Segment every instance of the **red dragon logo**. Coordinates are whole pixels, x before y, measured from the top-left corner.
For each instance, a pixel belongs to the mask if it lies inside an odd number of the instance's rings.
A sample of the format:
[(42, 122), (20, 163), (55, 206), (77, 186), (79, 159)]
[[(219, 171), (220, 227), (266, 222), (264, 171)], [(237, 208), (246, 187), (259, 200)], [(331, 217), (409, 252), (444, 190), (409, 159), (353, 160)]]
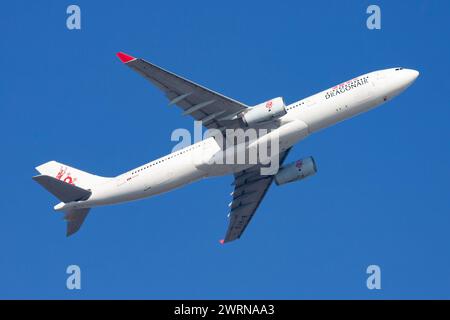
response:
[(74, 182), (78, 179), (72, 177), (70, 172), (67, 173), (67, 167), (63, 168), (62, 165), (59, 171), (56, 175), (55, 178), (59, 180), (61, 180), (67, 183), (74, 185)]

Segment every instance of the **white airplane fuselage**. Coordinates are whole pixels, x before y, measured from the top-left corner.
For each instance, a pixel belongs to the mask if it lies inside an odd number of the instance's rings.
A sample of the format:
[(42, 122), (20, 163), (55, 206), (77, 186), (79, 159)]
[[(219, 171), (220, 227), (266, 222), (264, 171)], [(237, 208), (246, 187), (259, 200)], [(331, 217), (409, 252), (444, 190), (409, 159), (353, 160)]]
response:
[[(276, 133), (279, 138), (280, 152), (284, 151), (309, 135), (320, 130), (378, 106), (398, 95), (414, 82), (419, 73), (415, 70), (396, 68), (372, 72), (353, 79), (286, 106), (287, 113), (278, 119)], [(91, 189), (92, 195), (86, 200), (58, 204), (54, 210), (65, 210), (73, 208), (88, 208), (125, 202), (148, 197), (170, 191), (203, 178), (231, 174), (249, 167), (244, 165), (209, 165), (208, 161), (218, 152), (223, 150), (214, 138), (208, 138), (185, 148), (174, 152), (122, 174), (101, 184), (95, 186)]]

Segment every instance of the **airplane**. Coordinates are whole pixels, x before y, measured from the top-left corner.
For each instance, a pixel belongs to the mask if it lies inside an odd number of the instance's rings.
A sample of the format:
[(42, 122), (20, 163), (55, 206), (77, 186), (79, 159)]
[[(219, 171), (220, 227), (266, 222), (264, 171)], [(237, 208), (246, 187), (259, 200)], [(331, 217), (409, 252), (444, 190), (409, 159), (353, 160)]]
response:
[[(280, 96), (254, 106), (250, 106), (204, 87), (144, 60), (119, 51), (117, 55), (121, 62), (143, 76), (164, 93), (171, 105), (175, 105), (182, 109), (183, 115), (188, 115), (208, 129), (215, 130), (223, 134), (232, 129), (270, 128), (267, 134), (256, 137), (257, 144), (273, 133), (277, 136), (279, 143), (270, 156), (277, 161), (278, 170), (272, 174), (261, 174), (263, 165), (261, 159), (254, 163), (217, 163), (212, 160), (223, 156), (226, 147), (220, 145), (215, 137), (209, 137), (162, 157), (114, 177), (97, 176), (55, 161), (50, 161), (35, 168), (40, 174), (32, 178), (61, 201), (53, 209), (57, 211), (64, 211), (64, 218), (67, 222), (66, 236), (70, 236), (79, 230), (91, 208), (136, 200), (167, 192), (204, 178), (227, 175), (234, 175), (232, 199), (229, 205), (229, 223), (225, 236), (219, 243), (226, 243), (240, 238), (254, 215), (272, 183), (279, 185), (302, 180), (317, 173), (316, 161), (310, 156), (287, 164), (283, 163), (294, 145), (311, 134), (379, 106), (400, 94), (419, 77), (419, 71), (398, 67), (375, 71), (359, 76), (296, 102), (286, 105)], [(250, 143), (246, 141), (240, 152), (248, 152)], [(201, 161), (191, 161), (195, 158)]]

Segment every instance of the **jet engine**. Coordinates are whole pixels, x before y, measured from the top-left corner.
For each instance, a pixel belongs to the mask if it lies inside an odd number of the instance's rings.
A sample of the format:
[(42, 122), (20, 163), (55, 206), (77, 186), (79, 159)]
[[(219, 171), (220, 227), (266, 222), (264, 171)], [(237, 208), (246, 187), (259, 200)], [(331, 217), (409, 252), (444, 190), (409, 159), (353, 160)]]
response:
[(287, 113), (283, 99), (284, 98), (278, 97), (257, 105), (253, 107), (248, 109), (248, 111), (241, 117), (246, 125), (249, 126), (273, 120), (279, 118)]
[(275, 181), (277, 185), (282, 185), (291, 182), (298, 181), (313, 175), (317, 172), (317, 168), (313, 157), (309, 157), (307, 158), (298, 160), (282, 167), (275, 176)]

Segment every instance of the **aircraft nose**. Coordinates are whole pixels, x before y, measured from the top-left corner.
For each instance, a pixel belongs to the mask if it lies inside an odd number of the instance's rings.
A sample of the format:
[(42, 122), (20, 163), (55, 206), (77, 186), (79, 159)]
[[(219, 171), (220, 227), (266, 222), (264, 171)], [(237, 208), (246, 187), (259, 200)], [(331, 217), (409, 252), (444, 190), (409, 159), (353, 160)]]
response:
[(415, 70), (411, 69), (400, 69), (396, 74), (395, 72), (396, 76), (394, 81), (396, 90), (398, 90), (402, 91), (409, 87), (416, 80), (419, 75), (419, 72)]
[(409, 84), (411, 84), (417, 79), (420, 74), (417, 70), (409, 69), (408, 69), (404, 71), (406, 71)]

